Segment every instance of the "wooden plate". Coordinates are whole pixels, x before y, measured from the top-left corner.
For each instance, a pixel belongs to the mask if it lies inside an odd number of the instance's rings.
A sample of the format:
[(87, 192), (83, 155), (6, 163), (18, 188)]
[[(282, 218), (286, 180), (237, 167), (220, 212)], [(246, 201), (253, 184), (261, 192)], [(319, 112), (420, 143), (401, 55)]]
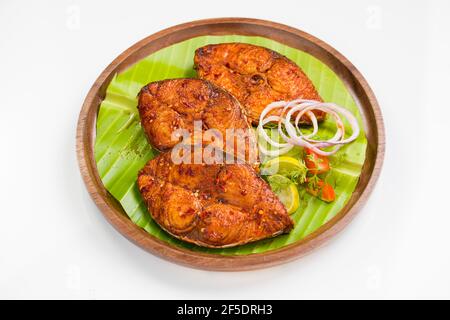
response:
[[(302, 31), (280, 24), (268, 21), (242, 18), (219, 18), (190, 22), (172, 27), (152, 35), (140, 41), (125, 51), (104, 70), (92, 86), (85, 100), (78, 120), (77, 137), (77, 153), (81, 173), (89, 193), (108, 221), (124, 236), (147, 251), (174, 262), (192, 267), (210, 270), (237, 271), (267, 267), (287, 262), (300, 257), (321, 245), (345, 227), (365, 203), (373, 188), (381, 170), (384, 154), (384, 145), (385, 141), (382, 115), (375, 97), (368, 84), (356, 68), (342, 55), (326, 43)], [(353, 194), (346, 206), (333, 218), (314, 232), (298, 242), (285, 246), (277, 250), (243, 256), (227, 256), (195, 252), (182, 248), (173, 246), (154, 237), (134, 224), (125, 213), (121, 206), (106, 190), (100, 179), (95, 162), (93, 149), (95, 137), (96, 119), (100, 104), (105, 96), (106, 88), (115, 74), (124, 70), (141, 59), (160, 49), (193, 37), (208, 35), (223, 35), (232, 34), (258, 36), (269, 38), (311, 54), (326, 64), (339, 76), (353, 96), (362, 115), (368, 142), (365, 161), (359, 181)]]

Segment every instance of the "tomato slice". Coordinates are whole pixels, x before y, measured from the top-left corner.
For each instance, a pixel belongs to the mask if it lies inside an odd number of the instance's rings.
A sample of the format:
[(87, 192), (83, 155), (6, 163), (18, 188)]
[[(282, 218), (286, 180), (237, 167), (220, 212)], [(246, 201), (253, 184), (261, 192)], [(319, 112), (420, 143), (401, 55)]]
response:
[(314, 175), (321, 174), (329, 171), (330, 170), (330, 166), (328, 158), (317, 154), (311, 150), (307, 148), (305, 148), (305, 162), (306, 166), (308, 169), (309, 173), (313, 174)]
[(308, 181), (307, 179), (306, 191), (312, 195), (317, 197), (326, 202), (330, 202), (334, 201), (336, 197), (335, 192), (332, 186), (328, 183), (327, 183), (320, 179), (316, 178), (314, 182), (310, 180)]

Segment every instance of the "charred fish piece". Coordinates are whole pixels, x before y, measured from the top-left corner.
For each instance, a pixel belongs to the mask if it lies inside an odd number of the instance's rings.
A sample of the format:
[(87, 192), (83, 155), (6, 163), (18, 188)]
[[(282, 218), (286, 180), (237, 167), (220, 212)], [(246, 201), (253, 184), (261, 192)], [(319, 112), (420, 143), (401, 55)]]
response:
[[(310, 79), (306, 75), (294, 62), (276, 52), (266, 48), (254, 45), (241, 43), (223, 43), (208, 45), (199, 48), (195, 51), (194, 66), (198, 73), (199, 78), (207, 80), (225, 89), (235, 96), (246, 110), (247, 115), (252, 124), (257, 125), (261, 113), (266, 106), (272, 102), (281, 100), (290, 101), (295, 99), (322, 100)], [(323, 120), (326, 114), (316, 109), (314, 113), (319, 121)], [(308, 116), (301, 117), (300, 123), (311, 124)]]
[(215, 248), (220, 248), (236, 246), (289, 232), (293, 228), (293, 223), (284, 206), (265, 181), (259, 177), (255, 170), (249, 164), (175, 164), (172, 160), (171, 152), (166, 152), (149, 161), (138, 175), (138, 184), (140, 192), (152, 217), (162, 228), (175, 237), (200, 246)]

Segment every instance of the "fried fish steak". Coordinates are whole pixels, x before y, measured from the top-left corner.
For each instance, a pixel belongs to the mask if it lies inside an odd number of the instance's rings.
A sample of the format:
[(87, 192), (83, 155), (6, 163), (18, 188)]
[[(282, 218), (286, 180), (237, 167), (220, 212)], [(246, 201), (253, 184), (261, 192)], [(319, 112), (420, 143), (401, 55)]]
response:
[(285, 208), (266, 182), (258, 176), (255, 170), (249, 164), (176, 164), (172, 161), (171, 152), (166, 152), (149, 161), (143, 169), (138, 173), (138, 184), (140, 192), (154, 220), (166, 231), (179, 239), (205, 247), (220, 248), (236, 246), (285, 233), (292, 229), (293, 223)]
[[(322, 101), (312, 82), (296, 64), (281, 54), (263, 47), (241, 43), (224, 43), (207, 45), (196, 50), (194, 58), (194, 65), (200, 78), (208, 80), (225, 89), (235, 96), (246, 110), (248, 118), (254, 124), (258, 124), (260, 115), (264, 108), (271, 102), (282, 100), (288, 101), (299, 98), (304, 99)], [(317, 109), (313, 111), (319, 121), (323, 120), (325, 114)], [(304, 124), (310, 124), (310, 117), (303, 116), (299, 122)]]
[[(186, 130), (193, 140), (188, 143), (193, 143), (196, 137), (195, 123), (200, 124), (200, 132), (210, 129), (209, 135), (203, 135), (199, 138), (202, 145), (222, 143), (222, 148), (233, 153), (238, 158), (250, 163), (257, 165), (258, 161), (258, 150), (255, 137), (246, 117), (243, 109), (239, 102), (230, 94), (226, 91), (205, 80), (197, 79), (171, 79), (150, 83), (143, 87), (138, 96), (138, 107), (142, 125), (150, 143), (160, 151), (167, 151), (179, 143), (182, 138), (173, 135), (180, 130)], [(235, 139), (226, 140), (228, 129), (234, 129)]]

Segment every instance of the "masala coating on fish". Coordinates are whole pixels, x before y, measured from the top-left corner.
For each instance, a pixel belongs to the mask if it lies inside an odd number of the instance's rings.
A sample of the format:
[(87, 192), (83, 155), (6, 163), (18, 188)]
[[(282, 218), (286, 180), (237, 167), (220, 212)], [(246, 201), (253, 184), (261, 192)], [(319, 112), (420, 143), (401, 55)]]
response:
[[(138, 96), (138, 108), (143, 128), (151, 145), (161, 151), (166, 151), (177, 145), (184, 137), (179, 133), (184, 131), (189, 134), (190, 141), (187, 143), (214, 144), (233, 154), (238, 158), (255, 165), (259, 164), (258, 150), (254, 133), (250, 126), (240, 103), (228, 92), (205, 80), (197, 79), (170, 79), (150, 83), (142, 88)], [(235, 139), (226, 140), (227, 136), (227, 130), (234, 130)], [(199, 126), (199, 130), (195, 130), (195, 125)], [(208, 134), (202, 134), (210, 128)]]
[[(252, 124), (258, 124), (261, 113), (268, 104), (275, 101), (290, 101), (296, 99), (303, 99), (321, 101), (322, 100), (312, 82), (301, 69), (300, 67), (286, 57), (272, 50), (259, 46), (241, 43), (223, 43), (207, 45), (199, 48), (195, 51), (194, 66), (200, 78), (205, 79), (225, 89), (235, 96), (246, 110), (247, 115)], [(324, 119), (325, 113), (318, 110), (313, 111), (319, 122)], [(303, 115), (299, 123), (311, 124), (309, 117)]]
[(293, 228), (293, 223), (284, 206), (265, 181), (259, 177), (254, 169), (249, 164), (175, 164), (172, 159), (171, 152), (166, 152), (149, 161), (143, 169), (139, 172), (138, 181), (139, 190), (153, 219), (165, 230), (172, 235), (184, 241), (205, 247), (220, 248), (236, 246), (289, 232)]

